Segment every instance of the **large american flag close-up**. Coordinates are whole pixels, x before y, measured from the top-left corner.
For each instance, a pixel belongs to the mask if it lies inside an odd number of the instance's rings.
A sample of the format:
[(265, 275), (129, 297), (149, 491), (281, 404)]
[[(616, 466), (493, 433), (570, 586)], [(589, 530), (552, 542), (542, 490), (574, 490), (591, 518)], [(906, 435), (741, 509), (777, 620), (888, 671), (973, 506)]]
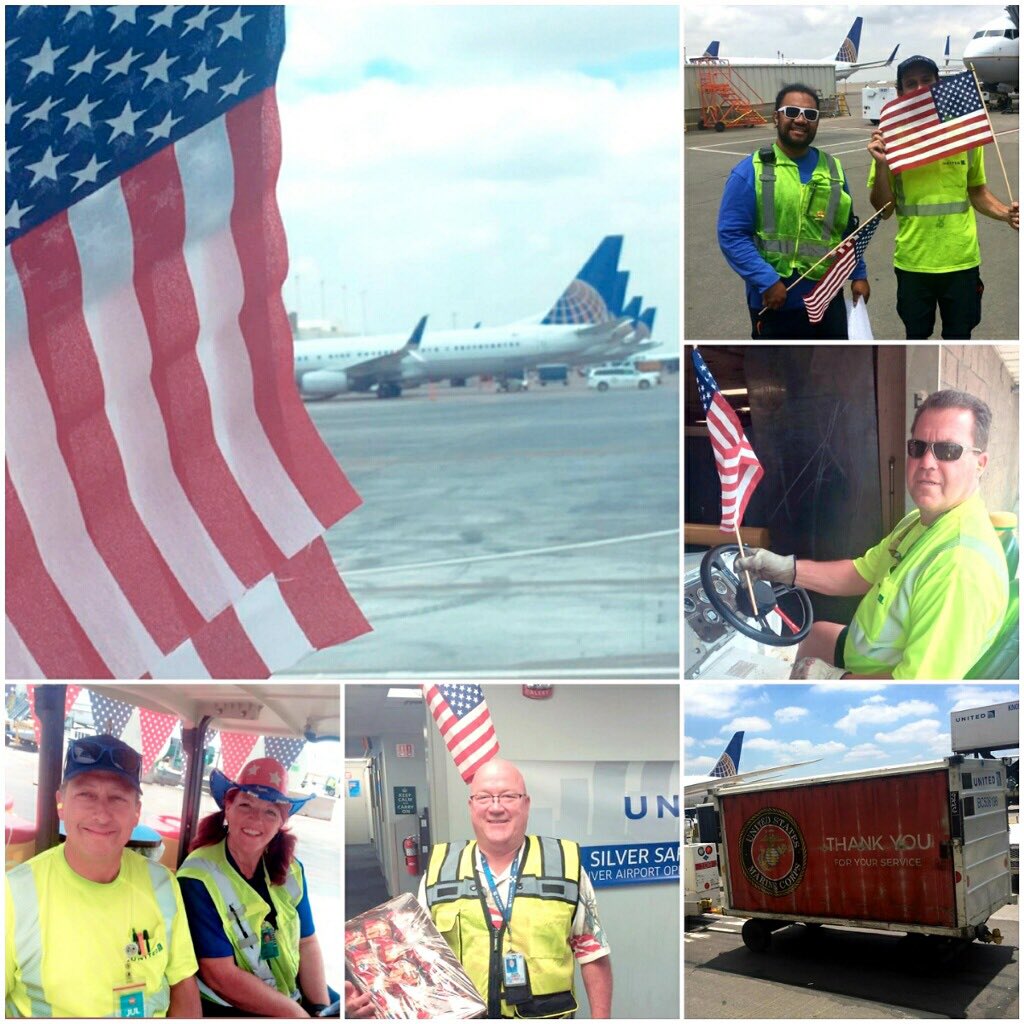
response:
[(722, 489), (722, 517), (720, 527), (722, 531), (731, 532), (741, 524), (748, 502), (765, 472), (746, 437), (736, 413), (722, 395), (714, 378), (698, 350), (694, 348), (692, 354), (699, 395), (706, 415), (707, 425)]
[(6, 201), (6, 669), (8, 678), (262, 677), (370, 629), (338, 575), (323, 533), (360, 502), (304, 410), (293, 380), (293, 342), (281, 295), (288, 250), (275, 196), (282, 146), (274, 85), (285, 41), (282, 7), (32, 6), (6, 7), (7, 196)]
[(882, 107), (879, 125), (885, 146), (885, 155), (890, 171), (896, 173), (932, 162), (941, 158), (993, 142), (994, 136), (976, 81), (970, 72), (964, 72), (943, 79), (931, 86), (923, 86), (888, 102)]
[(475, 684), (423, 684), (425, 700), (461, 776), (468, 784), (482, 764), (499, 754), (499, 745), (493, 723), (481, 687)]

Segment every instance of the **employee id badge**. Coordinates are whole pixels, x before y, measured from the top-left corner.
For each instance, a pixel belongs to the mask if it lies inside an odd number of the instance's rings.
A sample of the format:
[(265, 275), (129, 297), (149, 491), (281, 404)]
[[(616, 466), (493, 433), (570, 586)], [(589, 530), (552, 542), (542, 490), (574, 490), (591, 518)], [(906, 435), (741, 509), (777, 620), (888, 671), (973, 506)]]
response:
[(145, 982), (137, 982), (115, 987), (113, 991), (114, 1003), (112, 1016), (120, 1018), (142, 1018), (146, 1016), (145, 997)]
[(276, 938), (276, 931), (268, 923), (264, 923), (261, 929), (260, 942), (260, 960), (267, 960), (275, 958), (280, 955), (279, 947)]
[(531, 999), (531, 993), (525, 957), (522, 953), (509, 952), (503, 955), (503, 975), (504, 1001), (510, 1005), (515, 1005)]

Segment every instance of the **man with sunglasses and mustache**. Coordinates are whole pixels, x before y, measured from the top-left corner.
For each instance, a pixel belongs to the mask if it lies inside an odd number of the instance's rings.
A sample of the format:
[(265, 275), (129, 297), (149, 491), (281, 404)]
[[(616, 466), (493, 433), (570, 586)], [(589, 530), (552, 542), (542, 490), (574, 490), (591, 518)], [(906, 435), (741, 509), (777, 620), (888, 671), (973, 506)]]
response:
[(850, 625), (817, 621), (799, 647), (792, 678), (827, 679), (962, 679), (993, 642), (1003, 622), (1008, 602), (1008, 573), (1006, 559), (978, 489), (981, 476), (988, 462), (987, 447), (992, 415), (986, 403), (964, 391), (946, 390), (933, 393), (917, 408), (908, 443), (905, 484), (916, 507), (888, 536), (858, 559), (823, 562), (778, 555), (763, 549), (748, 549), (748, 557), (735, 559), (735, 567), (763, 580), (801, 586), (831, 596), (864, 596)]
[(201, 1009), (196, 978), (197, 966), (178, 883), (171, 871), (125, 847), (141, 814), (141, 757), (135, 750), (110, 734), (69, 742), (62, 783), (55, 796), (67, 840), (8, 871), (6, 899), (6, 1016), (86, 1018), (109, 1017), (200, 1017)]
[[(718, 220), (718, 241), (725, 259), (746, 283), (746, 298), (754, 340), (844, 340), (848, 338), (846, 309), (841, 289), (832, 300), (819, 323), (811, 323), (803, 300), (828, 270), (832, 261), (819, 262), (857, 226), (845, 173), (836, 157), (812, 147), (819, 121), (819, 100), (814, 90), (800, 82), (784, 86), (777, 95), (773, 117), (778, 139), (735, 167), (726, 182)], [(871, 296), (863, 259), (854, 266), (852, 292), (855, 301)]]
[[(897, 280), (897, 310), (910, 341), (931, 338), (938, 306), (942, 321), (942, 337), (946, 340), (970, 340), (973, 330), (980, 322), (984, 285), (980, 277), (980, 255), (975, 212), (1008, 223), (1013, 230), (1019, 230), (1019, 203), (1002, 204), (987, 187), (983, 148), (978, 147), (893, 174), (889, 168), (882, 132), (876, 129), (867, 148), (873, 160), (869, 175), (870, 200), (876, 211), (892, 203), (881, 217), (887, 220), (895, 209), (898, 225), (893, 261)], [(897, 69), (897, 95), (937, 84), (939, 67), (929, 58), (917, 54), (903, 61)]]

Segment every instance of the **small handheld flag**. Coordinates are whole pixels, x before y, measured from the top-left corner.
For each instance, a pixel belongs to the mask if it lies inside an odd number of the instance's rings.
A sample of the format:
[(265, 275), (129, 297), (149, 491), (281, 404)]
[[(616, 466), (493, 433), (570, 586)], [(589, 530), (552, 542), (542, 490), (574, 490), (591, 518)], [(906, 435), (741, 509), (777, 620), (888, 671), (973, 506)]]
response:
[(499, 746), (491, 716), (480, 685), (457, 684), (447, 685), (423, 684), (424, 694), (430, 711), (464, 781), (468, 784), (481, 766), (499, 753)]
[(975, 77), (969, 71), (942, 79), (933, 85), (920, 87), (890, 101), (882, 107), (879, 125), (885, 145), (887, 163), (892, 173), (899, 173), (972, 148), (983, 146), (995, 139)]
[(803, 299), (810, 323), (819, 323), (836, 294), (840, 292), (844, 284), (862, 257), (878, 225), (880, 218), (875, 217), (862, 228), (845, 240), (835, 252), (836, 258), (835, 262), (807, 295)]
[(722, 512), (721, 531), (731, 532), (741, 524), (748, 501), (765, 473), (748, 441), (736, 413), (722, 396), (716, 382), (698, 350), (694, 349), (692, 354), (700, 398), (707, 417), (707, 424), (722, 489)]

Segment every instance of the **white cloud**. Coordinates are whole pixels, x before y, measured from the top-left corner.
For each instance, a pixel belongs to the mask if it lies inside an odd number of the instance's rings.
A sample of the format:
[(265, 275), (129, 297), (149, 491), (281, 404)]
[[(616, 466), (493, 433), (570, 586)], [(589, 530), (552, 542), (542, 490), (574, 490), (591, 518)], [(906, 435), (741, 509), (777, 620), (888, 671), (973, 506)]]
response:
[[(873, 739), (878, 743), (892, 745), (912, 745), (925, 747), (928, 752), (941, 757), (950, 751), (950, 734), (942, 731), (942, 724), (936, 719), (921, 719), (904, 725), (889, 732), (876, 732)], [(918, 761), (922, 758), (917, 756)]]
[[(812, 690), (817, 693), (828, 694), (840, 692), (867, 692), (883, 690), (887, 687), (892, 685), (891, 683), (864, 681), (846, 681), (838, 680), (833, 682), (812, 684)], [(871, 699), (885, 699), (876, 697)]]
[(920, 700), (908, 700), (889, 705), (886, 701), (871, 698), (849, 712), (835, 723), (835, 728), (853, 735), (861, 725), (873, 725), (888, 724), (900, 719), (918, 715), (923, 715), (939, 711), (935, 704)]
[(697, 739), (688, 735), (684, 737), (684, 748), (689, 748), (697, 743)]
[(1019, 700), (1019, 687), (1008, 687), (1001, 689), (965, 685), (951, 688), (947, 691), (947, 698), (951, 702), (948, 710), (952, 712), (974, 707), (982, 707)]
[(715, 683), (709, 685), (688, 689), (684, 693), (684, 714), (688, 716), (725, 719), (736, 713), (743, 700), (742, 683)]
[(738, 717), (723, 726), (720, 731), (724, 734), (729, 734), (739, 731), (744, 731), (745, 733), (770, 731), (772, 727), (770, 722), (763, 718), (752, 716)]
[(719, 758), (704, 756), (687, 758), (685, 765), (685, 773), (688, 775), (708, 775), (717, 762)]
[(788, 706), (775, 710), (774, 717), (779, 723), (790, 723), (795, 722), (809, 713), (806, 708), (795, 706)]
[(847, 748), (845, 744), (835, 741), (813, 742), (809, 740), (799, 739), (786, 741), (782, 740), (757, 737), (744, 743), (745, 749), (769, 752), (781, 758), (787, 758), (795, 760), (826, 756), (845, 752)]
[(843, 757), (844, 762), (852, 762), (866, 760), (876, 761), (879, 764), (884, 763), (879, 759), (883, 759), (888, 755), (881, 748), (872, 743), (863, 743), (850, 748)]

